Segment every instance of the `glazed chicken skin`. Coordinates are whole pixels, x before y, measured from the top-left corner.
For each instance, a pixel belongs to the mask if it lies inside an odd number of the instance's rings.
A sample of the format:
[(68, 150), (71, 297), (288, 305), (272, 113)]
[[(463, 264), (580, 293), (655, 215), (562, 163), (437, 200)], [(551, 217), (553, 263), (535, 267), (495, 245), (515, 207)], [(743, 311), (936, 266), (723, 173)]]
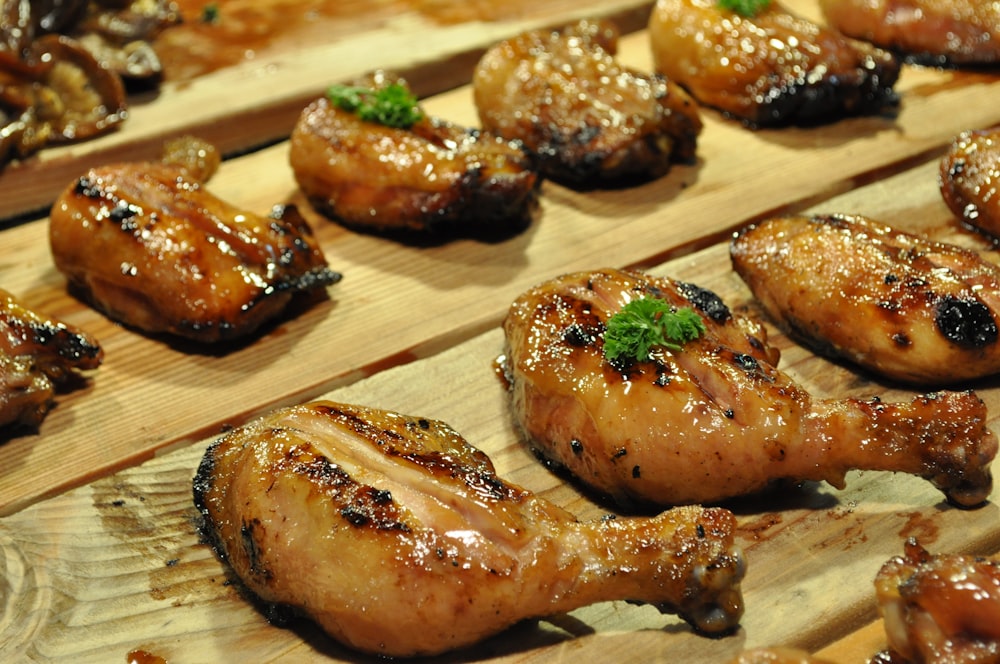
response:
[(280, 315), (296, 293), (317, 291), (340, 280), (340, 275), (330, 269), (308, 225), (293, 207), (277, 208), (267, 218), (236, 207), (208, 192), (190, 169), (172, 163), (136, 162), (93, 168), (62, 192), (51, 210), (50, 243), (56, 266), (84, 297), (115, 320), (148, 333), (167, 333), (199, 342), (220, 342), (250, 335), (264, 323)]
[(96, 339), (74, 326), (50, 318), (30, 309), (10, 293), (0, 289), (0, 430), (22, 426), (33, 427), (39, 424), (51, 408), (56, 386), (67, 383), (78, 372), (98, 368), (103, 359), (103, 350)]
[[(816, 400), (776, 367), (762, 327), (732, 313), (716, 295), (694, 285), (632, 271), (608, 269), (564, 275), (530, 289), (514, 301), (503, 324), (506, 343), (502, 364), (510, 387), (513, 415), (531, 447), (586, 485), (610, 497), (626, 508), (716, 502), (765, 490), (774, 480), (824, 480), (841, 489), (848, 469), (898, 471), (930, 479), (954, 503), (967, 508), (981, 504), (991, 491), (990, 463), (996, 454), (997, 438), (987, 427), (986, 405), (972, 392), (943, 392), (921, 396), (908, 403), (884, 403), (877, 399)], [(676, 351), (654, 346), (649, 359), (625, 364), (608, 361), (603, 354), (607, 321), (631, 301), (654, 296), (679, 309), (689, 307), (701, 315), (706, 332)]]
[(474, 100), (484, 130), (521, 142), (538, 159), (539, 169), (546, 177), (572, 187), (587, 188), (635, 183), (664, 175), (675, 162), (693, 161), (702, 124), (695, 103), (681, 88), (662, 77), (646, 74), (619, 64), (614, 57), (617, 49), (617, 31), (611, 23), (583, 21), (560, 30), (532, 30), (493, 46), (480, 60), (473, 75)]
[(680, 508), (649, 518), (622, 518), (580, 522), (563, 509), (498, 477), (490, 459), (443, 422), (358, 406), (319, 401), (278, 410), (219, 439), (208, 448), (194, 480), (194, 501), (204, 517), (204, 532), (243, 583), (264, 602), (295, 607), (318, 623), (329, 635), (354, 649), (384, 656), (433, 655), (474, 643), (527, 618), (549, 616), (600, 601), (624, 599), (655, 604), (663, 612), (676, 613), (706, 634), (723, 634), (734, 628), (743, 612), (739, 584), (745, 571), (742, 554), (734, 544), (735, 517), (724, 509)]
[(854, 115), (878, 114), (899, 104), (893, 88), (901, 65), (894, 55), (793, 15), (775, 1), (750, 18), (720, 7), (715, 0), (657, 0), (648, 25), (656, 70), (687, 89), (699, 103), (719, 110), (753, 128), (827, 122)]
[(940, 162), (939, 173), (939, 182), (943, 200), (954, 214), (969, 225), (1000, 239), (1000, 128), (966, 131), (957, 136)]
[(774, 321), (819, 352), (846, 359), (889, 379), (924, 387), (948, 385), (1000, 372), (1000, 269), (969, 250), (906, 233), (855, 214), (776, 217), (741, 231), (730, 246), (733, 266)]
[(897, 655), (910, 664), (995, 664), (1000, 661), (1000, 559), (956, 554), (931, 554), (911, 538), (905, 543), (903, 555), (892, 558), (880, 569), (875, 580), (876, 596), (880, 613), (884, 621), (892, 661), (898, 661)]
[[(366, 120), (323, 96), (305, 107), (291, 135), (289, 161), (299, 187), (318, 210), (345, 226), (358, 231), (420, 233), (444, 232), (467, 236), (501, 235), (522, 229), (530, 223), (537, 207), (540, 179), (532, 161), (517, 144), (423, 114), (410, 128), (394, 127)], [(382, 71), (357, 83), (373, 91), (392, 85), (407, 86), (405, 81)]]
[(904, 54), (915, 61), (938, 65), (944, 64), (965, 65), (993, 64), (1000, 61), (1000, 5), (990, 0), (819, 0), (820, 7), (831, 26), (849, 36), (870, 42), (880, 47)]

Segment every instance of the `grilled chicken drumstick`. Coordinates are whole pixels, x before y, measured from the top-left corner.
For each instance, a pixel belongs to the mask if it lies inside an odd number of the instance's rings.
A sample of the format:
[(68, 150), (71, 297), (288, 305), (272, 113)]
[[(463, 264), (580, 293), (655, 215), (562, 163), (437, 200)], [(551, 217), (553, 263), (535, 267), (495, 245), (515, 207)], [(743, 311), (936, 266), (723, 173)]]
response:
[(905, 543), (903, 555), (888, 560), (876, 575), (875, 586), (879, 611), (884, 621), (891, 653), (902, 656), (906, 662), (926, 664), (984, 664), (1000, 662), (1000, 559), (953, 554), (931, 555), (912, 538)]
[(1000, 269), (969, 250), (899, 231), (861, 216), (821, 215), (774, 218), (743, 230), (730, 244), (734, 269), (743, 278), (770, 316), (780, 325), (821, 352), (846, 358), (887, 378), (927, 387), (945, 385), (1000, 372)]
[(607, 22), (583, 21), (560, 30), (532, 30), (489, 48), (477, 65), (473, 79), (474, 98), (484, 130), (519, 141), (538, 159), (540, 171), (547, 177), (571, 186), (590, 187), (621, 184), (651, 179), (665, 174), (675, 162), (693, 160), (702, 125), (696, 105), (680, 87), (659, 76), (645, 74), (619, 64), (614, 57), (617, 47), (617, 30)]
[(0, 428), (10, 425), (35, 426), (40, 423), (50, 408), (56, 385), (65, 382), (75, 371), (95, 369), (102, 363), (103, 351), (96, 339), (71, 325), (45, 317), (29, 309), (8, 292), (0, 289)]
[(703, 632), (718, 634), (734, 628), (743, 610), (739, 584), (745, 570), (741, 554), (732, 541), (736, 520), (726, 509), (678, 508), (651, 518), (622, 518), (580, 522), (559, 507), (497, 477), (490, 459), (443, 422), (345, 404), (315, 402), (276, 411), (219, 439), (208, 448), (194, 480), (194, 501), (204, 516), (205, 533), (244, 584), (265, 602), (293, 606), (311, 617), (333, 637), (354, 649), (386, 656), (430, 655), (472, 644), (525, 619), (556, 614), (599, 601), (625, 599), (652, 603), (665, 612), (677, 613)]
[(148, 332), (165, 332), (201, 342), (214, 342), (246, 336), (283, 311), (295, 293), (321, 289), (340, 280), (340, 275), (330, 269), (305, 220), (291, 207), (277, 208), (269, 218), (236, 208), (205, 190), (201, 178), (212, 164), (199, 162), (196, 150), (191, 163), (142, 162), (117, 164), (92, 169), (63, 192), (51, 210), (50, 243), (56, 266), (85, 297), (115, 320)]
[(722, 111), (752, 127), (807, 124), (840, 119), (845, 116), (878, 113), (898, 103), (893, 88), (901, 67), (896, 57), (865, 42), (856, 41), (790, 13), (775, 1), (751, 17), (720, 7), (717, 0), (658, 0), (650, 16), (649, 31), (656, 70), (687, 89), (698, 102)]
[[(693, 285), (634, 272), (609, 269), (565, 275), (531, 289), (515, 300), (504, 322), (506, 345), (503, 364), (510, 385), (513, 411), (531, 446), (588, 485), (625, 505), (649, 503), (659, 505), (713, 502), (762, 490), (774, 480), (823, 480), (842, 488), (846, 471), (853, 469), (898, 471), (926, 477), (955, 503), (968, 508), (984, 502), (991, 490), (990, 464), (997, 451), (997, 438), (987, 427), (986, 405), (972, 392), (940, 392), (919, 397), (908, 403), (815, 399), (773, 365), (777, 355), (768, 349), (763, 328), (732, 314), (715, 294)], [(604, 356), (609, 319), (623, 310), (627, 303), (650, 297), (676, 309), (691, 307), (703, 321), (704, 333), (675, 350), (656, 345), (645, 360), (611, 362)]]

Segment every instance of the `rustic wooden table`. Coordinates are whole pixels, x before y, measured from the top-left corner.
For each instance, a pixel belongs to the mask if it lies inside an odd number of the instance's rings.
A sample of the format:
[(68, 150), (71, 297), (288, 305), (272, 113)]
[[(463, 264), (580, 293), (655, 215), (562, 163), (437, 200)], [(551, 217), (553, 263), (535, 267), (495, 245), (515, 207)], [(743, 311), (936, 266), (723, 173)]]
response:
[[(465, 124), (476, 124), (467, 74), (484, 46), (526, 27), (606, 14), (625, 22), (620, 59), (642, 69), (652, 67), (643, 26), (649, 3), (605, 2), (553, 9), (540, 1), (536, 16), (435, 26), (415, 13), (341, 42), (261, 56), (165, 93), (136, 112), (125, 130), (100, 142), (55, 151), (0, 173), (3, 224), (0, 231), (0, 285), (39, 309), (82, 327), (101, 339), (107, 359), (83, 389), (60, 395), (55, 409), (35, 432), (20, 432), (0, 444), (0, 661), (109, 662), (141, 650), (173, 662), (252, 661), (259, 662), (360, 661), (307, 624), (275, 627), (231, 584), (226, 569), (196, 536), (190, 483), (206, 444), (222, 431), (276, 407), (321, 396), (445, 420), (492, 457), (502, 475), (561, 504), (585, 519), (605, 512), (539, 465), (511, 428), (505, 392), (492, 367), (503, 343), (499, 325), (510, 302), (527, 287), (563, 272), (608, 266), (640, 267), (712, 287), (736, 309), (757, 312), (749, 292), (730, 268), (726, 243), (733, 230), (777, 212), (853, 212), (996, 254), (982, 238), (962, 228), (945, 207), (937, 188), (937, 161), (958, 131), (1000, 124), (1000, 76), (906, 66), (898, 86), (903, 101), (898, 116), (852, 119), (821, 127), (752, 132), (707, 110), (696, 164), (678, 167), (658, 181), (625, 190), (579, 193), (545, 182), (539, 217), (527, 231), (499, 243), (459, 240), (421, 247), (344, 230), (314, 213), (297, 190), (288, 165), (286, 137), (299, 108), (331, 81), (384, 64), (413, 75), (431, 113)], [(278, 202), (302, 205), (333, 267), (345, 275), (328, 296), (239, 347), (208, 351), (132, 333), (70, 296), (48, 253), (46, 212), (31, 215), (91, 163), (151, 156), (163, 137), (191, 129), (234, 151), (263, 146), (227, 160), (209, 186), (219, 196), (262, 213)], [(613, 601), (516, 627), (448, 661), (550, 662), (581, 658), (621, 661), (724, 662), (745, 648), (764, 645), (799, 646), (846, 663), (863, 662), (885, 643), (876, 615), (871, 579), (911, 534), (933, 551), (1000, 552), (1000, 511), (994, 501), (971, 512), (951, 509), (930, 485), (916, 478), (871, 472), (850, 474), (846, 491), (814, 484), (735, 505), (750, 569), (744, 585), (747, 611), (740, 632), (726, 639), (707, 639), (649, 608)], [(902, 400), (911, 394), (810, 354), (772, 328), (785, 369), (817, 396), (875, 395)], [(1000, 388), (993, 379), (976, 386), (995, 416), (1000, 413)], [(795, 0), (790, 7), (816, 16), (814, 0)]]

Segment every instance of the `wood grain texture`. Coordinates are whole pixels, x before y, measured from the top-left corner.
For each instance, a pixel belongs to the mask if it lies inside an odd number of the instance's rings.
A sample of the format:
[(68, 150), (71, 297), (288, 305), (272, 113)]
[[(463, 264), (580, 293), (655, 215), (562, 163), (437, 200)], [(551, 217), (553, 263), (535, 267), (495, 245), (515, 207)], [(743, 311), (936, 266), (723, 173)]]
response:
[[(1000, 79), (990, 74), (906, 67), (899, 84), (903, 99), (899, 116), (855, 119), (817, 128), (751, 132), (706, 110), (696, 165), (678, 166), (662, 180), (631, 189), (580, 193), (545, 183), (539, 217), (525, 233), (494, 243), (462, 239), (421, 247), (346, 231), (314, 214), (296, 190), (284, 142), (226, 162), (209, 187), (222, 197), (261, 213), (280, 201), (301, 204), (342, 282), (244, 345), (207, 351), (124, 330), (69, 295), (49, 256), (45, 217), (0, 230), (0, 285), (42, 310), (83, 327), (103, 341), (107, 360), (82, 389), (63, 394), (37, 432), (19, 432), (0, 443), (0, 661), (119, 662), (137, 648), (176, 662), (243, 661), (267, 662), (360, 661), (305, 624), (274, 627), (230, 581), (225, 568), (196, 536), (190, 481), (205, 446), (217, 434), (271, 408), (323, 396), (445, 420), (492, 456), (501, 474), (588, 518), (606, 511), (538, 464), (511, 428), (504, 391), (491, 366), (503, 343), (498, 326), (510, 302), (525, 288), (565, 271), (611, 266), (642, 266), (714, 289), (735, 307), (759, 314), (746, 288), (730, 268), (725, 242), (734, 229), (775, 212), (801, 211), (858, 213), (996, 254), (985, 240), (958, 225), (937, 190), (937, 159), (955, 133), (1000, 123)], [(745, 584), (748, 612), (738, 635), (716, 641), (696, 636), (678, 621), (648, 608), (610, 602), (514, 628), (451, 661), (551, 662), (577, 659), (722, 663), (746, 646), (788, 645), (823, 651), (840, 663), (863, 662), (880, 640), (870, 579), (911, 533), (933, 551), (1000, 552), (1000, 513), (995, 502), (968, 513), (948, 508), (932, 486), (915, 478), (870, 472), (850, 474), (845, 492), (812, 483), (787, 493), (740, 503), (736, 508), (751, 570)], [(813, 355), (774, 331), (785, 369), (817, 396), (880, 395), (887, 399), (909, 395)], [(459, 122), (476, 124), (468, 87), (429, 98), (429, 111)], [(621, 59), (642, 69), (651, 66), (645, 32), (624, 38)], [(978, 385), (1000, 430), (1000, 385), (990, 379)], [(123, 142), (115, 158), (145, 154)], [(787, 3), (814, 12), (812, 0)], [(63, 187), (81, 173), (67, 171)]]

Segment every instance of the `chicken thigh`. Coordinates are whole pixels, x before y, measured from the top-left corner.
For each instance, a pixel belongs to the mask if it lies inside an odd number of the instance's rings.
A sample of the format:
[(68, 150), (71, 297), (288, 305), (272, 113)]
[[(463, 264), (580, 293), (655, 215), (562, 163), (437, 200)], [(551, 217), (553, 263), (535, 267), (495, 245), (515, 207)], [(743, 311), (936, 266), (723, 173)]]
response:
[(1000, 128), (966, 131), (957, 136), (940, 162), (939, 181), (942, 197), (949, 209), (959, 218), (968, 224), (996, 238), (1000, 238)]
[(677, 614), (705, 633), (722, 634), (734, 628), (743, 612), (739, 584), (745, 570), (741, 552), (734, 545), (735, 517), (720, 508), (678, 508), (650, 518), (609, 518), (583, 523), (555, 505), (497, 477), (491, 460), (443, 422), (364, 407), (321, 401), (278, 410), (217, 440), (208, 448), (194, 480), (194, 501), (203, 515), (206, 536), (247, 587), (267, 603), (292, 606), (308, 615), (334, 638), (355, 649), (384, 656), (430, 655), (466, 646), (501, 631), (523, 619), (561, 613), (599, 601), (621, 599), (652, 603), (665, 612)]
[(317, 291), (340, 280), (340, 275), (331, 270), (309, 226), (293, 207), (276, 208), (268, 217), (237, 208), (206, 191), (199, 176), (212, 164), (181, 165), (162, 162), (135, 162), (93, 168), (62, 192), (51, 210), (49, 237), (55, 265), (82, 295), (115, 320), (147, 332), (171, 334), (201, 342), (216, 342), (247, 336), (283, 311), (295, 293)]
[(699, 103), (715, 108), (754, 127), (806, 124), (837, 120), (845, 116), (879, 113), (899, 103), (893, 89), (901, 67), (894, 55), (792, 14), (775, 1), (750, 17), (719, 6), (718, 0), (658, 0), (649, 19), (649, 31), (656, 70), (687, 89)]
[(484, 130), (521, 142), (538, 159), (540, 171), (547, 177), (572, 187), (614, 186), (651, 179), (665, 174), (673, 163), (693, 159), (702, 125), (696, 105), (680, 87), (659, 76), (645, 74), (617, 63), (614, 56), (617, 46), (617, 30), (607, 22), (583, 21), (560, 30), (532, 30), (495, 45), (484, 54), (475, 70), (473, 81), (474, 99)]
[(743, 230), (731, 243), (732, 264), (771, 317), (780, 325), (821, 352), (848, 359), (882, 376), (925, 387), (945, 385), (1000, 372), (1000, 269), (969, 250), (899, 231), (860, 216), (819, 215), (774, 218)]
[[(564, 275), (529, 290), (514, 301), (503, 324), (507, 342), (502, 362), (510, 388), (513, 413), (531, 446), (589, 486), (608, 495), (624, 506), (639, 504), (667, 505), (713, 502), (759, 491), (775, 480), (824, 480), (841, 489), (848, 469), (903, 471), (927, 478), (959, 506), (979, 506), (991, 492), (990, 464), (997, 451), (997, 438), (987, 427), (986, 406), (973, 392), (942, 392), (921, 396), (908, 403), (884, 403), (877, 399), (817, 400), (775, 367), (762, 328), (732, 314), (716, 295), (697, 286), (636, 272), (609, 269)], [(659, 345), (646, 358), (623, 364), (605, 359), (606, 331), (610, 319), (629, 302), (650, 296), (678, 309), (690, 307), (702, 317), (705, 333), (674, 351)]]
[(907, 662), (915, 664), (995, 664), (1000, 661), (1000, 559), (954, 554), (932, 555), (911, 538), (905, 543), (903, 555), (892, 558), (883, 565), (875, 579), (876, 596), (880, 613), (884, 621), (891, 653), (901, 656)]
[(871, 42), (878, 46), (905, 54), (918, 61), (938, 65), (949, 63), (958, 65), (981, 64), (992, 64), (1000, 61), (1000, 4), (992, 0), (820, 0), (820, 7), (832, 27), (849, 36)]
[(74, 326), (48, 318), (30, 309), (8, 292), (0, 290), (0, 429), (9, 425), (37, 426), (50, 409), (56, 385), (66, 383), (76, 371), (96, 369), (103, 361), (103, 350), (96, 339)]

